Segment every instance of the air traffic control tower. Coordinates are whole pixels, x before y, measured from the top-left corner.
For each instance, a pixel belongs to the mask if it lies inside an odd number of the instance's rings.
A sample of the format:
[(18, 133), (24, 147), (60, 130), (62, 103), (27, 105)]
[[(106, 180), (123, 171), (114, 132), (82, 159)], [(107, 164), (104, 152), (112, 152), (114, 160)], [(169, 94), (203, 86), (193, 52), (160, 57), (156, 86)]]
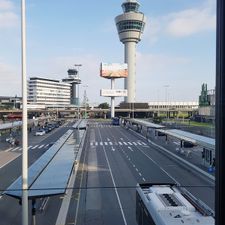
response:
[(78, 91), (79, 91), (77, 87), (80, 83), (81, 85), (81, 79), (79, 78), (79, 74), (77, 69), (70, 69), (66, 72), (68, 72), (68, 77), (63, 79), (62, 81), (66, 83), (72, 84), (71, 85), (71, 104), (74, 105), (79, 105), (79, 95)]
[(128, 65), (128, 78), (125, 78), (124, 88), (128, 90), (128, 96), (124, 98), (126, 103), (134, 103), (135, 101), (136, 87), (136, 45), (141, 39), (141, 34), (143, 33), (145, 24), (146, 22), (146, 18), (143, 13), (139, 12), (139, 8), (140, 4), (135, 0), (126, 0), (122, 5), (122, 6), (124, 13), (116, 17), (115, 20), (120, 40), (125, 46), (125, 61)]

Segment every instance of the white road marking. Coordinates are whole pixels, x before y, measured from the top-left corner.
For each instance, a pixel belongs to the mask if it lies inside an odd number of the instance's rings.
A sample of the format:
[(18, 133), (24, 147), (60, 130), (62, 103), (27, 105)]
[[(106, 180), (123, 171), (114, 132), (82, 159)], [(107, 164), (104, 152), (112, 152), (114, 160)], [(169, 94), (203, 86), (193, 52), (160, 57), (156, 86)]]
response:
[[(123, 219), (125, 225), (127, 225), (127, 223), (124, 213), (122, 205), (120, 199), (116, 186), (115, 181), (113, 176), (111, 167), (109, 162), (108, 157), (106, 153), (105, 147), (103, 145), (103, 148), (105, 156), (108, 166), (110, 173), (114, 188), (116, 194), (120, 209)], [(101, 139), (102, 139), (100, 131), (99, 132)]]
[(123, 145), (120, 141), (119, 143), (118, 141), (119, 145)]
[(127, 148), (130, 149), (133, 153), (133, 149), (130, 147)]
[(130, 142), (127, 143), (130, 145), (132, 145), (132, 143)]
[(138, 142), (136, 142), (140, 145), (142, 145), (142, 143)]
[(38, 147), (40, 149), (45, 146), (43, 145), (42, 145)]
[(137, 143), (135, 142), (132, 143), (136, 146), (137, 146)]
[(143, 174), (139, 173), (140, 176), (143, 176), (141, 175)]
[(107, 146), (109, 144), (106, 142), (103, 143)]
[(108, 139), (107, 137), (107, 141), (110, 141), (109, 137)]
[(109, 142), (110, 145), (113, 145), (112, 142)]
[(98, 142), (95, 142), (95, 145), (98, 146)]
[(21, 147), (17, 147), (12, 150), (13, 151), (15, 151), (19, 149)]
[(36, 149), (39, 145), (37, 145), (32, 148), (32, 149)]
[(34, 146), (29, 146), (28, 149), (32, 148)]
[(123, 142), (124, 145), (129, 145), (125, 142)]
[(93, 142), (92, 143), (91, 141), (90, 146), (93, 146)]
[(143, 181), (146, 181), (145, 178), (142, 178)]
[(103, 146), (103, 142), (100, 142), (100, 145)]
[(138, 171), (138, 169), (136, 168), (137, 173)]
[(4, 152), (8, 152), (13, 149), (12, 147), (6, 150), (4, 150)]
[(143, 142), (140, 142), (145, 146), (147, 146), (147, 144)]

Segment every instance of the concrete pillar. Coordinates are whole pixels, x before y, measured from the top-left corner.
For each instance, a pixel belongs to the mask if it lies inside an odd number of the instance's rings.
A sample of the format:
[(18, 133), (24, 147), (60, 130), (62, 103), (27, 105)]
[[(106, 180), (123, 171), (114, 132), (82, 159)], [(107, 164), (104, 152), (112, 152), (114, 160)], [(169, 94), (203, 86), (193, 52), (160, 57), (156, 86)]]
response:
[(136, 88), (136, 42), (132, 42), (125, 42), (125, 63), (129, 64), (128, 65), (128, 76), (129, 77), (125, 78), (124, 88), (128, 90), (128, 96), (123, 100), (128, 103), (133, 103), (135, 102)]

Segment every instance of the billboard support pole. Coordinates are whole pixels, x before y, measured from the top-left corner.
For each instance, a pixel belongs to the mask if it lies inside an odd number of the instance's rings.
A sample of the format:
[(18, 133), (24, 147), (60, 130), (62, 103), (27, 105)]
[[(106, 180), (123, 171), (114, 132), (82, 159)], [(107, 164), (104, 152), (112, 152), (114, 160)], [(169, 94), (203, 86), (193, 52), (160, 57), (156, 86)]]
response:
[[(115, 97), (111, 97), (111, 118), (115, 117)], [(111, 90), (114, 90), (115, 88), (115, 78), (112, 78), (111, 81)]]

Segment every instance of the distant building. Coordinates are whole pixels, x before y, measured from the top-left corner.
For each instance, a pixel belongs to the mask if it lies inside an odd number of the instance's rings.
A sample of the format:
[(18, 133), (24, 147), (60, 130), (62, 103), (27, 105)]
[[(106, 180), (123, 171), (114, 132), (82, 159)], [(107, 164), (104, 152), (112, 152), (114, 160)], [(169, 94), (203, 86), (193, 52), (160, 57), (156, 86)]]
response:
[(148, 104), (150, 109), (156, 109), (161, 110), (165, 109), (172, 110), (191, 109), (197, 109), (198, 107), (198, 102), (191, 102), (193, 101), (189, 102), (165, 102), (161, 101), (163, 102), (149, 102)]
[(199, 97), (199, 111), (198, 109), (199, 120), (203, 121), (208, 120), (215, 120), (215, 89), (208, 90), (207, 88), (207, 84), (202, 84), (201, 94)]
[(13, 96), (15, 97), (7, 96), (0, 96), (0, 108), (18, 108), (19, 110), (22, 100), (22, 98), (21, 97)]
[(79, 78), (79, 74), (77, 69), (70, 69), (66, 72), (68, 72), (68, 77), (63, 79), (62, 81), (66, 83), (71, 84), (71, 104), (74, 105), (79, 105), (79, 95), (78, 91), (79, 93), (78, 85), (81, 84), (81, 79)]
[(49, 79), (36, 77), (31, 77), (29, 81), (28, 82), (28, 104), (45, 105), (70, 105), (71, 99), (71, 84), (66, 84), (68, 83), (61, 82), (58, 80)]

